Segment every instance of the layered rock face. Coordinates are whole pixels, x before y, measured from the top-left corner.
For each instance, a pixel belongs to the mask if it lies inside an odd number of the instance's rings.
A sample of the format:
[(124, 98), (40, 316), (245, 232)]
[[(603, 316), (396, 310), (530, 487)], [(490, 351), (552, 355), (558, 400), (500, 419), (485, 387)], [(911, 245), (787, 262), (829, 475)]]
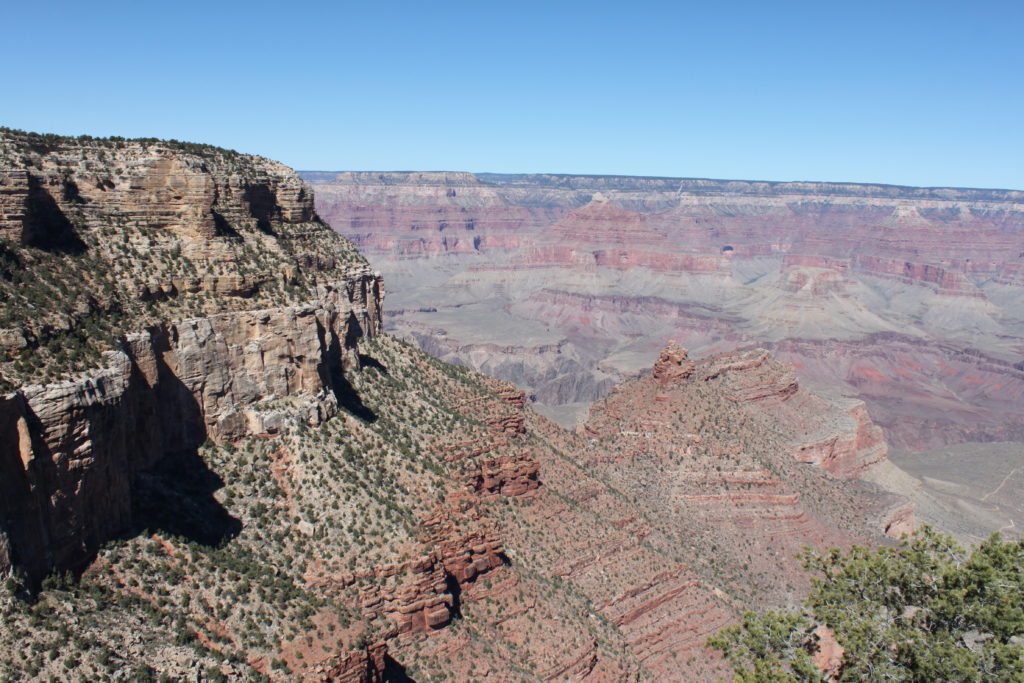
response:
[[(809, 543), (821, 547), (877, 540), (883, 534), (913, 527), (904, 501), (854, 479), (886, 458), (885, 444), (868, 418), (861, 425), (851, 413), (863, 413), (863, 405), (849, 400), (826, 400), (801, 388), (791, 367), (762, 350), (730, 353), (695, 362), (681, 345), (674, 342), (662, 350), (649, 376), (622, 385), (596, 404), (576, 436), (525, 408), (523, 394), (492, 380), (488, 384), (497, 400), (451, 396), (453, 409), (487, 427), (489, 433), (445, 456), (461, 472), (472, 503), (448, 498), (458, 511), (479, 508), (480, 521), (494, 519), (489, 542), (461, 543), (463, 564), (503, 585), (528, 583), (526, 571), (552, 574), (586, 597), (596, 612), (613, 625), (641, 669), (658, 680), (709, 680), (724, 674), (714, 656), (703, 649), (703, 640), (749, 607), (787, 605), (803, 592), (807, 580), (794, 556)], [(442, 585), (428, 562), (397, 585), (409, 594), (394, 621), (400, 632), (412, 613), (414, 628), (430, 630), (429, 613), (442, 624), (453, 607), (452, 594), (425, 588)], [(571, 679), (570, 675), (593, 676), (611, 666), (606, 654), (586, 649), (570, 657), (565, 653), (540, 655), (562, 663), (544, 670), (544, 678)], [(455, 574), (449, 585), (459, 585), (464, 607), (479, 599), (474, 583)], [(488, 549), (498, 540), (509, 565), (501, 566), (488, 559)], [(843, 457), (825, 458), (823, 442), (842, 444)], [(543, 600), (533, 600), (524, 608), (537, 619), (547, 610)]]
[[(704, 641), (748, 608), (793, 605), (807, 584), (793, 557), (800, 547), (875, 542), (913, 527), (912, 508), (857, 478), (883, 464), (887, 447), (859, 401), (819, 397), (805, 390), (793, 369), (761, 348), (693, 359), (679, 342), (661, 349), (651, 373), (622, 385), (596, 404), (575, 433), (535, 413), (524, 390), (433, 358), (381, 332), (381, 281), (349, 244), (315, 217), (307, 189), (276, 164), (211, 148), (149, 141), (82, 140), (4, 133), (4, 241), (0, 246), (0, 291), (5, 297), (0, 430), (0, 570), (19, 569), (35, 582), (53, 569), (82, 569), (78, 583), (43, 582), (34, 607), (18, 610), (5, 597), (0, 676), (43, 680), (74, 668), (85, 678), (104, 680), (129, 669), (181, 678), (341, 681), (463, 680), (560, 681), (715, 680), (727, 671)], [(594, 272), (679, 265), (655, 249), (621, 261), (618, 250), (630, 240), (653, 240), (649, 225), (601, 197), (558, 227), (573, 240), (600, 224), (603, 255), (578, 258), (556, 248), (548, 254)], [(719, 276), (726, 256), (691, 261)], [(544, 209), (527, 208), (521, 221), (551, 218)], [(454, 238), (444, 244), (456, 251), (477, 248)], [(70, 647), (60, 662), (42, 653)]]
[(798, 592), (806, 580), (795, 557), (805, 545), (843, 545), (887, 530), (896, 535), (913, 523), (904, 501), (856, 480), (866, 471), (885, 461), (886, 447), (877, 427), (863, 416), (863, 404), (826, 400), (800, 387), (791, 368), (762, 350), (722, 353), (696, 362), (675, 342), (663, 350), (651, 375), (625, 383), (594, 404), (578, 432), (596, 446), (589, 465), (648, 513), (658, 529), (696, 548), (692, 561), (700, 575), (711, 585), (726, 586), (742, 605), (779, 604)]
[[(353, 297), (345, 309), (323, 300), (316, 306), (244, 312), (189, 320), (127, 337), (122, 350), (108, 353), (109, 366), (79, 379), (44, 385), (30, 385), (5, 396), (5, 422), (17, 425), (18, 438), (5, 442), (5, 478), (19, 484), (4, 501), (5, 532), (12, 540), (12, 555), (5, 559), (38, 578), (53, 568), (78, 567), (100, 543), (131, 528), (135, 478), (164, 458), (185, 458), (208, 438), (221, 441), (277, 430), (275, 410), (261, 411), (258, 404), (266, 399), (298, 395), (309, 397), (308, 422), (316, 425), (339, 410), (332, 376), (343, 371), (345, 340), (351, 338), (353, 325), (374, 333), (367, 311), (379, 306), (379, 300)], [(369, 276), (350, 282), (362, 298), (378, 284)], [(24, 514), (26, 510), (38, 510), (37, 516)]]
[[(73, 140), (6, 133), (0, 139), (3, 211), (0, 232), (5, 240), (8, 337), (19, 341), (5, 350), (1, 369), (10, 390), (0, 408), (5, 437), (0, 445), (4, 499), (0, 502), (1, 572), (17, 566), (35, 581), (51, 570), (82, 567), (101, 543), (133, 528), (141, 490), (138, 480), (154, 468), (188, 460), (206, 439), (223, 442), (280, 429), (280, 414), (260, 408), (261, 402), (292, 396), (307, 396), (306, 420), (315, 425), (337, 412), (346, 369), (358, 366), (357, 338), (380, 332), (382, 288), (380, 278), (315, 216), (310, 190), (289, 170), (276, 163), (217, 150), (159, 143)], [(249, 260), (275, 265), (273, 272), (250, 267)], [(128, 244), (133, 258), (118, 251)], [(218, 313), (191, 317), (208, 309)], [(62, 380), (46, 382), (58, 372)]]
[[(160, 228), (199, 242), (249, 227), (270, 228), (272, 222), (304, 223), (317, 221), (308, 187), (288, 168), (276, 162), (206, 146), (149, 141), (66, 139), (9, 132), (4, 134), (5, 175), (0, 184), (1, 236), (16, 242), (49, 246), (75, 236), (59, 232), (70, 227), (100, 228), (105, 218), (115, 217), (137, 228)], [(76, 227), (61, 221), (75, 204), (81, 207), (85, 220)]]
[[(527, 433), (538, 432), (563, 453), (572, 453), (573, 465), (539, 451), (541, 494), (548, 490), (565, 502), (554, 513), (543, 512), (544, 497), (533, 499), (538, 526), (560, 536), (557, 572), (577, 585), (620, 630), (645, 669), (659, 680), (712, 680), (721, 673), (700, 645), (705, 637), (750, 607), (787, 604), (804, 590), (806, 579), (794, 556), (806, 545), (843, 545), (877, 538), (901, 511), (904, 501), (853, 479), (886, 455), (869, 445), (856, 449), (843, 470), (828, 462), (809, 463), (795, 456), (802, 446), (816, 443), (827, 429), (837, 441), (854, 442), (857, 425), (848, 415), (849, 405), (837, 405), (800, 388), (790, 367), (762, 351), (726, 353), (695, 362), (678, 342), (664, 347), (648, 376), (621, 384), (594, 405), (574, 437), (545, 420), (527, 419)], [(582, 514), (603, 520), (611, 527), (598, 534), (573, 534)], [(517, 530), (506, 530), (506, 547), (523, 557)], [(794, 424), (788, 411), (803, 413), (803, 421)]]
[(340, 656), (335, 660), (319, 668), (314, 679), (328, 683), (384, 683), (384, 676), (386, 667), (387, 647), (381, 643)]
[(1024, 192), (990, 190), (933, 189), (822, 183), (768, 183), (679, 179), (528, 175), (393, 173), (306, 173), (317, 190), (317, 209), (335, 229), (354, 240), (387, 275), (393, 303), (387, 325), (434, 354), (519, 383), (550, 413), (565, 424), (618, 381), (648, 367), (667, 339), (677, 339), (699, 356), (734, 347), (764, 347), (794, 364), (800, 377), (862, 400), (895, 446), (916, 451), (952, 442), (1024, 439), (1024, 417), (1016, 407), (1024, 394), (1022, 279), (1024, 268)]

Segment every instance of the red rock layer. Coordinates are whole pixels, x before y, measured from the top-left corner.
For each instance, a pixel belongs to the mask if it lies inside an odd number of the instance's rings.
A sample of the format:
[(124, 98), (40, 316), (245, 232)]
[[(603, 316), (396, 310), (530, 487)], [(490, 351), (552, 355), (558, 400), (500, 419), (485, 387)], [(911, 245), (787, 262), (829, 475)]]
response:
[[(721, 671), (716, 659), (703, 649), (704, 640), (728, 622), (731, 612), (685, 564), (651, 550), (645, 543), (649, 525), (630, 512), (630, 505), (614, 497), (566, 454), (587, 446), (574, 440), (557, 443), (568, 435), (523, 409), (522, 394), (496, 382), (496, 396), (501, 403), (455, 400), (463, 413), (478, 420), (498, 414), (519, 414), (526, 430), (501, 446), (497, 456), (487, 455), (464, 461), (471, 469), (470, 488), (486, 502), (523, 493), (513, 515), (497, 523), (511, 563), (507, 570), (514, 573), (519, 566), (551, 572), (587, 597), (596, 611), (622, 631), (630, 652), (646, 670), (670, 680)], [(603, 672), (605, 665), (597, 647), (585, 647), (570, 656), (552, 655), (559, 663), (540, 673), (544, 680), (561, 680), (571, 675), (578, 679), (609, 680)], [(526, 448), (535, 435), (559, 449), (560, 456), (550, 446)], [(476, 589), (469, 586), (462, 594), (471, 596)]]
[(472, 490), (481, 495), (521, 496), (539, 487), (539, 465), (532, 457), (523, 454), (512, 456), (502, 456), (481, 462), (467, 475), (467, 483)]
[[(713, 551), (714, 559), (700, 558), (702, 576), (716, 576), (714, 583), (724, 587), (748, 582), (754, 587), (743, 594), (743, 600), (764, 601), (784, 600), (786, 582), (792, 596), (806, 581), (795, 556), (804, 545), (845, 545), (861, 535), (881, 534), (889, 519), (890, 498), (876, 498), (857, 486), (843, 504), (851, 507), (845, 512), (820, 506), (842, 486), (831, 476), (853, 477), (885, 456), (884, 443), (859, 404), (848, 412), (800, 389), (791, 369), (760, 350), (719, 355), (697, 362), (691, 376), (669, 384), (654, 375), (622, 385), (593, 407), (582, 432), (606, 454), (592, 460), (594, 467), (658, 517), (665, 534), (685, 532), (686, 542)], [(832, 425), (828, 438), (834, 458), (809, 458), (810, 452), (820, 454), (823, 425)], [(856, 508), (861, 527), (841, 518)], [(672, 345), (661, 356), (683, 356)], [(813, 472), (800, 463), (815, 462), (821, 469)]]
[(309, 679), (326, 683), (385, 683), (384, 677), (388, 647), (383, 643), (378, 643), (363, 649), (357, 650), (340, 655), (330, 662), (319, 667)]
[(965, 274), (949, 267), (904, 261), (897, 259), (874, 256), (858, 256), (857, 263), (859, 269), (868, 274), (895, 278), (909, 284), (924, 283), (935, 286), (940, 294), (977, 297), (984, 299), (985, 295), (971, 282)]
[(695, 363), (688, 358), (688, 351), (672, 340), (662, 351), (654, 365), (652, 373), (653, 377), (663, 387), (676, 383), (689, 377), (695, 369)]

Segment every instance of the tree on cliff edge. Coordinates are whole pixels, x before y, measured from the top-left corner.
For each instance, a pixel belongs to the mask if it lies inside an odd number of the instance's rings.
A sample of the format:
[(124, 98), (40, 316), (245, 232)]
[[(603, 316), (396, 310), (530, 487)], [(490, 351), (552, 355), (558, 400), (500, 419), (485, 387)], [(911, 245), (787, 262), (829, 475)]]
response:
[(896, 548), (873, 549), (855, 546), (845, 553), (835, 548), (824, 553), (806, 550), (802, 557), (805, 570), (816, 573), (803, 612), (746, 613), (741, 624), (729, 628), (709, 640), (709, 646), (721, 650), (736, 672), (736, 680), (746, 683), (793, 681), (1024, 681), (1024, 541), (1004, 542), (997, 533), (968, 553), (950, 537), (925, 527)]

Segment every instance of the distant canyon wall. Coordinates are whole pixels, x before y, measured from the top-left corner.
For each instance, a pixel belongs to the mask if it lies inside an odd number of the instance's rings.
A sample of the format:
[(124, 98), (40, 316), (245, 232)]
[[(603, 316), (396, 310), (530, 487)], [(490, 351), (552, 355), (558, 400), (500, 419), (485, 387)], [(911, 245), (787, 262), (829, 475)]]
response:
[(734, 347), (764, 346), (794, 364), (803, 379), (846, 396), (862, 398), (896, 447), (919, 450), (962, 441), (1024, 439), (1024, 269), (1024, 192), (821, 183), (779, 183), (688, 179), (495, 174), (310, 172), (301, 175), (315, 187), (317, 211), (337, 230), (354, 241), (388, 277), (392, 305), (386, 326), (444, 358), (515, 381), (567, 423), (573, 418), (558, 406), (588, 404), (622, 379), (646, 368), (667, 339), (676, 338), (700, 356)]

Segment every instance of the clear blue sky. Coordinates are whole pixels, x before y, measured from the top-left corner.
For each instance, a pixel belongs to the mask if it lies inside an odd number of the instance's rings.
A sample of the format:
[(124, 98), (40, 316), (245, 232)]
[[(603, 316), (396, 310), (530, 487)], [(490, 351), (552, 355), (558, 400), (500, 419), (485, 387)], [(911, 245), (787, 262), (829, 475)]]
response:
[(6, 2), (2, 12), (0, 126), (67, 134), (150, 136), (206, 142), (275, 158), (300, 169), (447, 170), (655, 175), (784, 180), (830, 180), (1024, 189), (1024, 3), (1018, 2), (651, 2), (274, 2)]

